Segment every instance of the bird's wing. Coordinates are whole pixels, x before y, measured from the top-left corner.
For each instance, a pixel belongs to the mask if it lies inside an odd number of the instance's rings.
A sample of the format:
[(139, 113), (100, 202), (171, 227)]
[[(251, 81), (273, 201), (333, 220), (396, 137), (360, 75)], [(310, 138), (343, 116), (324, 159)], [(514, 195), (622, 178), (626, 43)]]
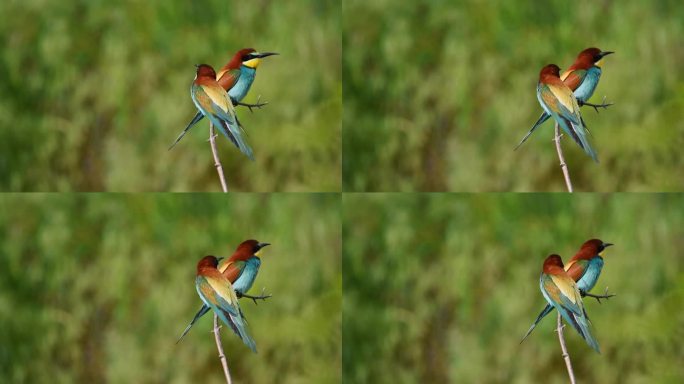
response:
[(586, 271), (588, 264), (588, 260), (570, 260), (565, 266), (566, 274), (576, 282), (580, 280)]
[(559, 289), (559, 303), (565, 308), (575, 314), (580, 315), (584, 312), (580, 294), (574, 281), (566, 276), (550, 275), (550, 281)]
[(198, 98), (207, 111), (216, 118), (211, 120), (223, 134), (230, 140), (250, 159), (254, 160), (252, 148), (246, 142), (242, 134), (242, 130), (235, 114), (234, 106), (232, 104), (227, 93), (221, 87), (216, 84), (203, 84), (198, 87), (202, 90), (193, 94)]
[(237, 82), (239, 78), (241, 73), (239, 69), (223, 69), (217, 73), (216, 79), (218, 83), (223, 89), (227, 91), (231, 89)]
[(577, 89), (580, 86), (586, 75), (587, 71), (579, 69), (569, 70), (563, 73), (560, 78), (568, 88), (573, 91)]
[(229, 281), (234, 283), (240, 276), (244, 270), (245, 265), (245, 261), (229, 261), (219, 266), (219, 270)]
[(204, 92), (211, 101), (219, 109), (215, 111), (215, 113), (226, 119), (235, 120), (235, 113), (234, 108), (227, 95), (226, 91), (216, 84), (204, 84), (200, 86)]
[[(546, 84), (552, 96), (559, 102), (555, 104), (557, 107), (557, 113), (575, 124), (580, 124), (579, 107), (572, 91), (567, 87), (554, 84)], [(546, 93), (544, 96), (546, 102), (546, 97), (550, 97)]]

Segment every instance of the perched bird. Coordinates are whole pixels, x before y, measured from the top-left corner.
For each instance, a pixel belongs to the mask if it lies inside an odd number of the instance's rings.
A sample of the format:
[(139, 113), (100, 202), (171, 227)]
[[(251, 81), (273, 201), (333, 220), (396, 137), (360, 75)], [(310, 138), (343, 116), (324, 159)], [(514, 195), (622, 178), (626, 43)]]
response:
[(209, 118), (212, 123), (251, 160), (254, 160), (252, 150), (242, 136), (242, 130), (237, 119), (233, 105), (224, 89), (215, 81), (216, 75), (214, 69), (210, 66), (206, 64), (201, 64), (197, 66), (196, 75), (191, 88), (191, 96), (194, 103), (203, 115)]
[(555, 307), (568, 324), (572, 325), (588, 344), (595, 350), (600, 353), (599, 347), (597, 341), (591, 333), (589, 326), (589, 322), (578, 287), (572, 278), (567, 274), (563, 268), (563, 263), (559, 255), (552, 254), (545, 260), (540, 278), (540, 289), (547, 302)]
[[(605, 295), (601, 296), (592, 295), (588, 293), (595, 285), (601, 272), (604, 262), (602, 257), (602, 253), (606, 248), (614, 244), (604, 242), (598, 239), (592, 239), (583, 243), (579, 250), (567, 263), (564, 268), (566, 272), (577, 284), (579, 290), (582, 297), (588, 296), (598, 298), (596, 299), (610, 297)], [(521, 343), (525, 340), (541, 320), (555, 308), (548, 303), (540, 313), (521, 341)]]
[(554, 64), (549, 64), (542, 69), (540, 73), (540, 77), (537, 89), (537, 97), (543, 109), (557, 122), (567, 135), (571, 137), (594, 161), (598, 162), (597, 154), (591, 146), (586, 135), (586, 128), (581, 116), (578, 103), (571, 90), (563, 83), (559, 77), (560, 68)]
[[(241, 105), (246, 106), (250, 108), (263, 106), (263, 104), (246, 104), (241, 102), (247, 94), (256, 76), (256, 70), (260, 63), (262, 58), (279, 54), (274, 52), (268, 52), (260, 53), (251, 48), (244, 48), (235, 53), (231, 60), (219, 70), (216, 76), (216, 80), (221, 87), (226, 90), (234, 106)], [(202, 113), (198, 111), (191, 121), (169, 148), (173, 148), (183, 137), (187, 131), (204, 117)]]
[(197, 267), (196, 289), (202, 301), (215, 312), (222, 321), (231, 328), (252, 351), (256, 353), (256, 344), (247, 331), (247, 324), (241, 311), (238, 303), (238, 299), (229, 280), (224, 276), (220, 272), (217, 268), (218, 264), (218, 259), (214, 256), (205, 256), (198, 262)]
[[(560, 77), (566, 86), (572, 90), (579, 106), (588, 105), (595, 108), (607, 106), (611, 104), (597, 105), (588, 103), (589, 98), (592, 96), (598, 84), (602, 72), (601, 63), (604, 56), (615, 53), (611, 51), (602, 51), (597, 48), (588, 48), (579, 53), (575, 61)], [(520, 142), (515, 149), (519, 148), (533, 132), (533, 131), (552, 116), (544, 110), (537, 121)]]
[[(253, 299), (256, 303), (256, 299), (264, 299), (267, 297), (261, 296), (262, 297), (251, 296), (246, 294), (252, 286), (258, 273), (261, 263), (259, 256), (261, 249), (271, 244), (268, 243), (261, 243), (256, 240), (251, 239), (242, 242), (237, 248), (231, 257), (227, 259), (223, 258), (219, 259), (218, 269), (231, 284), (238, 298), (245, 297)], [(197, 320), (207, 313), (210, 309), (209, 305), (204, 304), (198, 311), (190, 323), (179, 338), (176, 343), (180, 342)]]

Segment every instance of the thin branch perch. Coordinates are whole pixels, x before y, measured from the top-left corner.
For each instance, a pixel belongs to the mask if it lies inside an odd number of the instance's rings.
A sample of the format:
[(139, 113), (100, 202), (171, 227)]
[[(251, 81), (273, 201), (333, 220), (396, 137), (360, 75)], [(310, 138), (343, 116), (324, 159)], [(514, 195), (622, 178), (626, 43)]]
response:
[(575, 384), (576, 383), (572, 366), (569, 354), (567, 350), (564, 338), (563, 331), (563, 326), (560, 312), (557, 315), (557, 331), (562, 351), (562, 355), (566, 365), (571, 384)]
[(567, 165), (564, 158), (562, 148), (560, 142), (561, 137), (559, 125), (558, 123), (555, 123), (555, 136), (554, 140), (556, 144), (556, 148), (560, 162), (560, 164), (565, 180), (568, 192), (573, 193), (573, 188), (568, 169)]
[(210, 130), (209, 128), (210, 137), (209, 139), (214, 160), (215, 164), (219, 177), (223, 191), (224, 192), (228, 192), (228, 187), (218, 153), (215, 141), (216, 135), (214, 129), (213, 123), (210, 123)]
[[(226, 357), (223, 350), (220, 335), (220, 328), (218, 322), (218, 318), (217, 314), (214, 314), (214, 328), (213, 330), (220, 360), (222, 365), (227, 384), (232, 384), (232, 382)], [(228, 192), (227, 184), (216, 146), (215, 140), (216, 136), (213, 124), (210, 123), (209, 133), (211, 137), (209, 139), (214, 160), (221, 184), (223, 192)]]
[(232, 384), (232, 382), (228, 366), (227, 359), (223, 351), (222, 345), (220, 337), (220, 332), (219, 334), (220, 328), (218, 322), (218, 318), (217, 314), (214, 314), (214, 327), (213, 331), (215, 335), (215, 339), (219, 355), (223, 368), (227, 384)]

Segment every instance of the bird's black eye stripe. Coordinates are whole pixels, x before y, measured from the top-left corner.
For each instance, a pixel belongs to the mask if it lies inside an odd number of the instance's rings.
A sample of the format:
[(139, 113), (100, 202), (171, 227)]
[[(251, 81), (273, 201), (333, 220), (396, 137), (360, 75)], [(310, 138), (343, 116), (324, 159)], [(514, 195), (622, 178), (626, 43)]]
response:
[(594, 58), (594, 62), (597, 62), (602, 59), (602, 56), (600, 55), (595, 55)]
[(242, 60), (243, 62), (248, 61), (255, 58), (256, 57), (254, 53), (250, 53), (242, 56)]

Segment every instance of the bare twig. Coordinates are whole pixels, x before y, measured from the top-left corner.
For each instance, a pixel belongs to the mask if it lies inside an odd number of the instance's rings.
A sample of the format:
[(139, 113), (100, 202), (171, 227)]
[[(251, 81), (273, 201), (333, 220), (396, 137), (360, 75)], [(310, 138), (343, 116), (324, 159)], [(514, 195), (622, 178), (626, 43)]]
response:
[(561, 169), (562, 169), (568, 191), (568, 192), (573, 193), (573, 188), (568, 169), (563, 155), (562, 148), (560, 142), (561, 137), (559, 125), (558, 123), (555, 123), (555, 136), (554, 140), (556, 144), (557, 151), (560, 162)]
[(565, 342), (563, 333), (563, 329), (564, 325), (562, 324), (561, 315), (559, 312), (557, 315), (557, 331), (562, 351), (562, 355), (566, 365), (571, 384), (575, 384), (576, 383), (572, 366), (569, 354), (567, 350)]
[(223, 368), (227, 384), (232, 384), (232, 382), (228, 366), (227, 359), (223, 351), (222, 345), (220, 337), (220, 332), (219, 334), (220, 328), (218, 322), (218, 318), (217, 314), (214, 314), (214, 327), (213, 331), (215, 335), (215, 339), (219, 355)]
[(215, 164), (220, 180), (223, 192), (228, 192), (227, 183), (225, 177), (216, 146), (215, 140), (216, 136), (214, 129), (213, 123), (210, 123), (210, 130), (209, 128), (210, 137), (209, 139), (214, 160)]

